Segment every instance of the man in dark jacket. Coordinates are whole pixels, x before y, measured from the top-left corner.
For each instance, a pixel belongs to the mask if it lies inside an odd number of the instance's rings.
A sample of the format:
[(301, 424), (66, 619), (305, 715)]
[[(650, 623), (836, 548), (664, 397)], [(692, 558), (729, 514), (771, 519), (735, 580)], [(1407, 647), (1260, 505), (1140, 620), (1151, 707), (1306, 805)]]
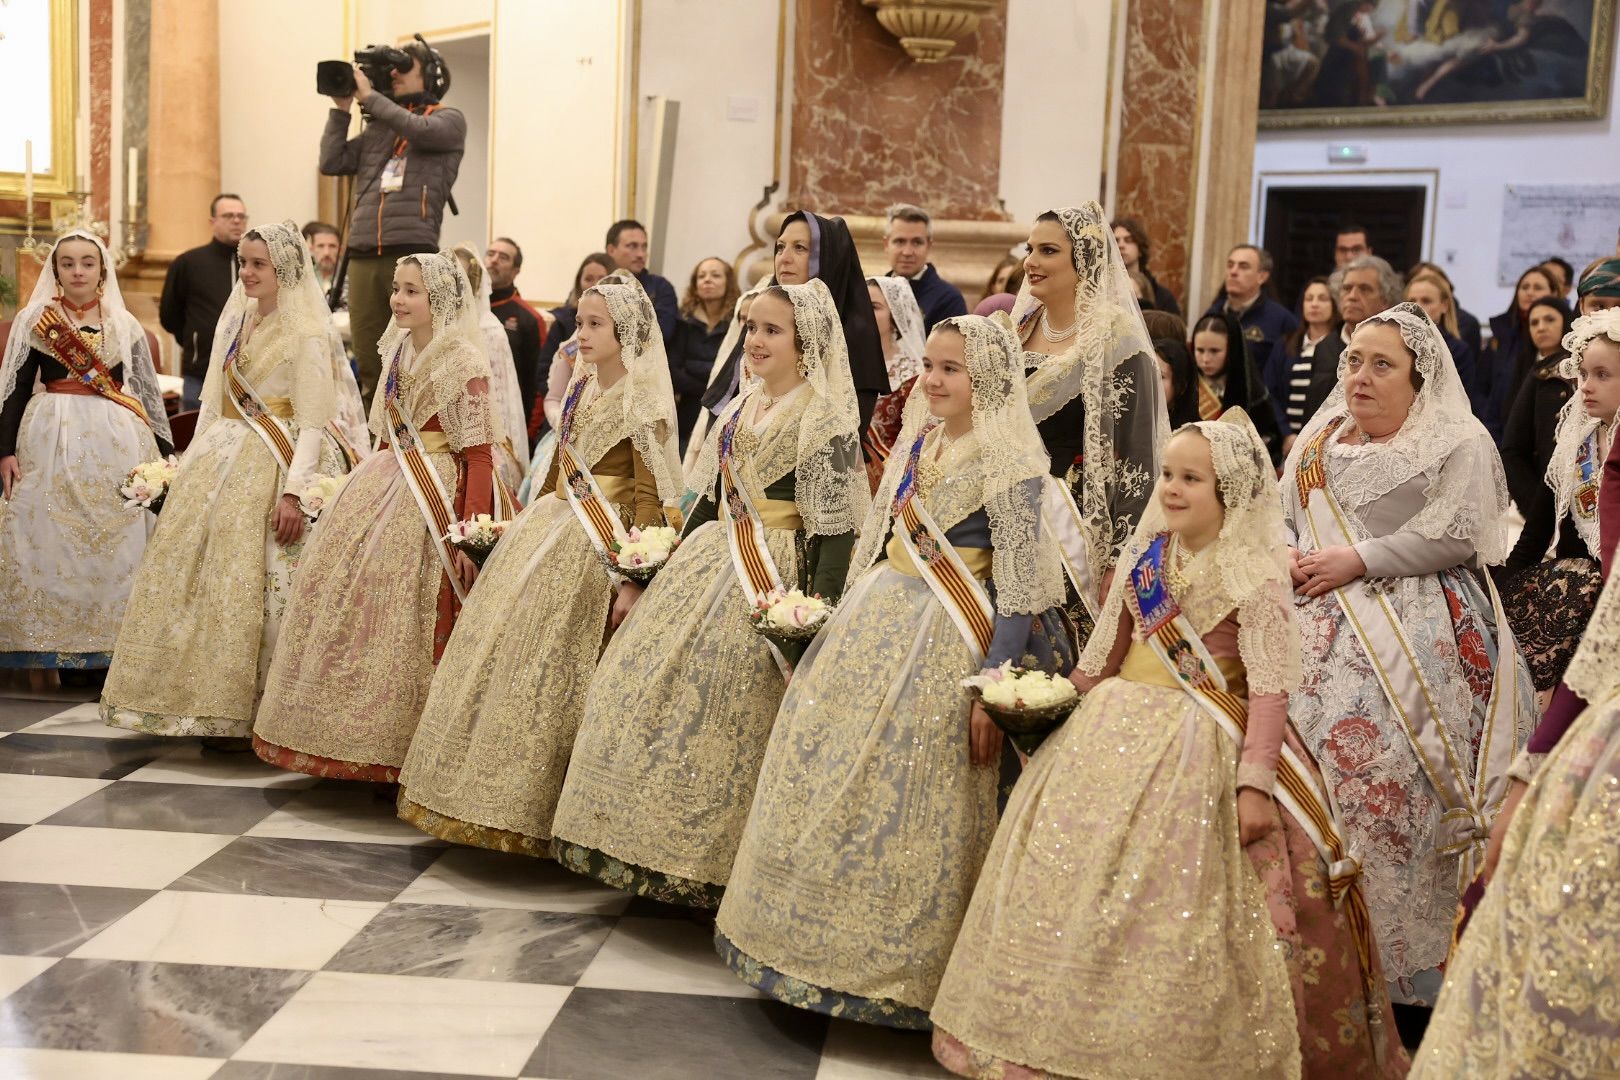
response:
[(1273, 267), (1272, 256), (1262, 248), (1248, 244), (1239, 244), (1231, 249), (1227, 258), (1224, 284), (1207, 311), (1207, 315), (1231, 314), (1238, 320), (1249, 354), (1253, 357), (1270, 395), (1280, 431), (1288, 431), (1286, 408), (1289, 374), (1272, 361), (1277, 343), (1299, 327), (1298, 316), (1265, 292)]
[[(541, 353), (547, 337), (544, 319), (535, 308), (522, 298), (515, 287), (515, 278), (521, 269), (523, 255), (520, 246), (511, 238), (499, 237), (491, 242), (486, 252), (485, 265), (491, 284), (490, 308), (505, 330), (513, 354), (525, 419), (533, 416), (536, 397), (544, 395), (548, 371), (541, 367)], [(510, 433), (515, 445), (527, 439), (527, 433)]]
[(1304, 411), (1307, 420), (1317, 411), (1339, 382), (1339, 360), (1355, 329), (1360, 323), (1401, 301), (1401, 278), (1386, 261), (1376, 255), (1365, 255), (1354, 259), (1330, 275), (1330, 287), (1344, 322), (1337, 334), (1329, 334), (1316, 348), (1312, 358), (1312, 373)]
[[(467, 122), (458, 110), (441, 106), (425, 89), (423, 67), (432, 57), (419, 42), (402, 46), (413, 62), (408, 72), (393, 71), (387, 95), (374, 89), (365, 74), (357, 68), (355, 98), (335, 98), (322, 139), (319, 166), (324, 175), (355, 175), (355, 201), (349, 218), (347, 288), (353, 350), (360, 368), (361, 389), (368, 407), (381, 372), (376, 343), (387, 326), (393, 270), (400, 256), (438, 251), (443, 210), (457, 175), (464, 150)], [(368, 123), (357, 137), (348, 138), (351, 103), (357, 100)]]
[(671, 346), (679, 317), (679, 304), (673, 285), (665, 278), (647, 269), (649, 250), (649, 240), (646, 228), (638, 221), (627, 219), (613, 223), (606, 234), (604, 250), (619, 269), (630, 271), (638, 279), (649, 296), (667, 349)]
[(929, 258), (932, 244), (931, 217), (923, 208), (903, 203), (888, 209), (885, 236), (885, 250), (890, 262), (891, 276), (907, 278), (923, 316), (923, 331), (926, 336), (940, 320), (969, 313), (961, 291), (940, 276)]
[(210, 211), (211, 241), (181, 254), (169, 265), (160, 300), (159, 315), (162, 327), (177, 339), (182, 348), (183, 408), (190, 411), (198, 408), (203, 381), (208, 368), (216, 325), (235, 281), (237, 246), (247, 227), (248, 217), (244, 202), (237, 195), (220, 193), (212, 201)]

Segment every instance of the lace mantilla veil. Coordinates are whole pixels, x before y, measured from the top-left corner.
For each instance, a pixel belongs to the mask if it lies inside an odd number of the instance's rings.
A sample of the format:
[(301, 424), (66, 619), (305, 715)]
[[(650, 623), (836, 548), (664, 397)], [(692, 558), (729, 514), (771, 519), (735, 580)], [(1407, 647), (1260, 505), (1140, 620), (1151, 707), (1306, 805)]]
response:
[[(1581, 447), (1601, 422), (1587, 414), (1577, 393), (1565, 403), (1559, 414), (1554, 446), (1545, 475), (1546, 482), (1553, 491), (1559, 529), (1563, 527), (1564, 517), (1571, 509), (1579, 478), (1576, 473), (1576, 460)], [(1560, 374), (1567, 380), (1578, 381), (1579, 365), (1589, 345), (1595, 340), (1605, 339), (1620, 345), (1620, 308), (1611, 308), (1576, 319), (1561, 344), (1570, 355), (1560, 363)], [(1598, 518), (1571, 514), (1574, 525), (1592, 556), (1597, 558), (1600, 550)], [(1595, 463), (1600, 473), (1603, 462)], [(1609, 417), (1611, 426), (1617, 417)]]
[[(288, 347), (320, 354), (320, 363), (297, 365), (292, 395), (296, 422), (301, 429), (321, 428), (338, 414), (337, 381), (333, 376), (331, 317), (315, 268), (299, 228), (291, 221), (256, 226), (245, 233), (241, 243), (256, 239), (266, 243), (278, 285), (275, 313), (266, 317), (252, 343), (263, 347), (266, 336), (275, 339), (271, 347)], [(213, 348), (201, 396), (201, 412), (196, 432), (198, 437), (221, 415), (224, 387), (222, 365), (240, 331), (258, 315), (259, 301), (248, 297), (240, 280), (234, 285), (215, 328)]]
[[(1083, 468), (1079, 505), (1087, 533), (1092, 564), (1099, 573), (1114, 565), (1119, 547), (1129, 538), (1134, 520), (1122, 503), (1137, 503), (1151, 492), (1169, 425), (1153, 347), (1106, 215), (1096, 202), (1053, 210), (1071, 241), (1072, 262), (1078, 276), (1074, 306), (1077, 328), (1069, 348), (1059, 357), (1025, 351), (1022, 361), (1034, 370), (1028, 375), (1028, 397), (1035, 421), (1045, 421), (1078, 395), (1084, 405)], [(1034, 330), (1044, 307), (1025, 281), (1014, 304), (1013, 319), (1021, 338)]]
[(21, 369), (33, 347), (49, 352), (33, 333), (34, 326), (56, 298), (55, 256), (63, 241), (80, 240), (95, 244), (103, 269), (104, 281), (100, 300), (102, 327), (101, 359), (109, 369), (123, 364), (121, 376), (127, 392), (141, 401), (154, 434), (172, 445), (172, 436), (143, 326), (127, 311), (108, 251), (98, 236), (77, 228), (62, 235), (52, 247), (46, 268), (40, 273), (28, 301), (14, 318), (0, 370), (0, 402), (7, 401), (16, 390)]
[[(708, 374), (706, 386), (711, 386), (723, 371), (732, 352), (740, 347), (744, 332), (743, 312), (753, 299), (773, 284), (773, 278), (767, 276), (743, 292), (735, 303), (730, 323), (718, 349)], [(690, 480), (713, 425), (714, 415), (708, 408), (701, 408), (695, 425), (690, 435), (688, 446), (683, 461), (683, 473), (687, 478), (688, 491), (693, 487)]]
[(489, 274), (473, 244), (462, 242), (443, 254), (455, 255), (473, 268), (465, 271), (472, 285), (475, 301), (472, 313), (476, 316), (476, 339), (483, 342), (494, 382), (501, 389), (498, 397), (503, 407), (499, 410), (503, 434), (521, 450), (520, 443), (526, 445), (527, 422), (518, 385), (515, 361), (504, 326), (491, 309), (492, 286)]
[[(1269, 452), (1244, 409), (1232, 407), (1219, 420), (1188, 423), (1175, 433), (1196, 431), (1208, 441), (1224, 516), (1216, 541), (1193, 556), (1186, 577), (1197, 584), (1189, 596), (1177, 597), (1197, 632), (1204, 635), (1235, 611), (1239, 622), (1238, 641), (1240, 656), (1246, 669), (1250, 694), (1291, 693), (1302, 678), (1301, 648), (1293, 617), (1292, 589), (1283, 537), (1282, 505)], [(1093, 633), (1078, 663), (1086, 673), (1100, 676), (1116, 640), (1115, 633), (1131, 585), (1129, 571), (1157, 536), (1168, 529), (1156, 487), (1132, 538), (1121, 554), (1120, 565)], [(1131, 634), (1139, 638), (1141, 629), (1133, 620)]]
[[(499, 442), (504, 436), (500, 420), (494, 415), (491, 389), (469, 393), (468, 384), (481, 379), (487, 383), (493, 378), (481, 337), (475, 294), (460, 262), (453, 254), (434, 253), (402, 256), (397, 265), (414, 264), (420, 269), (429, 302), (434, 336), (425, 350), (402, 360), (401, 373), (412, 381), (426, 379), (427, 392), (413, 394), (406, 404), (418, 425), (437, 414), (454, 449)], [(391, 318), (378, 344), (384, 382), (387, 378), (396, 352), (410, 344), (411, 333)], [(379, 384), (372, 403), (370, 429), (380, 442), (389, 440), (385, 387)]]
[(1564, 675), (1564, 683), (1592, 707), (1602, 704), (1620, 690), (1620, 583), (1620, 574), (1611, 574), (1605, 583), (1579, 646)]
[(896, 340), (895, 355), (887, 364), (891, 392), (898, 390), (906, 381), (921, 373), (926, 336), (923, 331), (924, 319), (909, 280), (903, 277), (868, 277), (868, 284), (877, 286), (882, 292), (889, 310)]
[[(992, 540), (992, 577), (997, 611), (1002, 615), (1039, 614), (1065, 600), (1061, 563), (1055, 543), (1040, 534), (1038, 486), (1047, 475), (1049, 460), (1028, 406), (1022, 355), (1008, 325), (1001, 321), (970, 315), (943, 320), (934, 330), (953, 329), (962, 335), (972, 394), (973, 431), (950, 449), (956, 459), (979, 473), (979, 500), (988, 515)], [(939, 423), (929, 412), (927, 394), (914, 392), (907, 400), (902, 425), (851, 562), (848, 579), (851, 586), (874, 563), (887, 540), (893, 518), (896, 491), (916, 438)]]
[[(1339, 459), (1330, 472), (1333, 495), (1351, 515), (1419, 475), (1427, 479), (1425, 507), (1400, 528), (1430, 539), (1448, 537), (1471, 541), (1483, 566), (1501, 563), (1509, 551), (1506, 523), (1509, 501), (1504, 471), (1490, 435), (1475, 416), (1449, 350), (1434, 324), (1417, 304), (1405, 302), (1365, 319), (1357, 328), (1383, 324), (1394, 325), (1414, 355), (1416, 368), (1423, 381), (1405, 422), (1388, 442), (1368, 444)], [(1341, 358), (1337, 385), (1299, 435), (1284, 465), (1283, 495), (1287, 516), (1297, 520), (1302, 508), (1295, 479), (1301, 454), (1331, 421), (1351, 419), (1345, 395), (1346, 360)]]
[[(802, 347), (801, 368), (811, 397), (799, 422), (798, 450), (795, 463), (795, 500), (807, 534), (828, 536), (856, 530), (865, 517), (871, 498), (860, 451), (858, 406), (840, 319), (827, 285), (818, 278), (802, 284), (771, 286), (785, 294), (793, 306), (796, 332)], [(740, 390), (713, 422), (687, 486), (701, 497), (713, 491), (719, 469), (718, 440), (727, 423), (764, 384), (749, 371), (744, 354)]]
[[(644, 465), (653, 473), (661, 503), (667, 507), (676, 505), (684, 489), (678, 447), (674, 395), (664, 343), (652, 304), (642, 285), (631, 273), (621, 270), (609, 274), (582, 294), (599, 296), (607, 305), (621, 349), (621, 357), (627, 372), (621, 402), (624, 430)], [(569, 390), (594, 368), (576, 360), (570, 376)]]

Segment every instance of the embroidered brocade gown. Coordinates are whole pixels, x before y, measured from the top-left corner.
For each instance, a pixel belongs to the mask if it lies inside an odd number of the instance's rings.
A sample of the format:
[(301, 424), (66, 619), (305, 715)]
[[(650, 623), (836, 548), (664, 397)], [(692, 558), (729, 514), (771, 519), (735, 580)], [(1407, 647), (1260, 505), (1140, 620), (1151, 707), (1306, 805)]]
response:
[[(35, 346), (22, 365), (13, 394), (0, 406), (0, 458), (16, 454), (21, 475), (9, 501), (0, 500), (0, 668), (106, 668), (149, 535), (157, 519), (144, 509), (127, 510), (118, 489), (131, 469), (171, 451), (133, 411), (89, 389), (50, 353)], [(79, 331), (92, 347), (100, 347), (101, 330), (82, 326)], [(121, 362), (109, 370), (116, 381), (123, 373)], [(11, 333), (30, 332), (17, 323)], [(34, 393), (36, 376), (44, 386)]]
[[(787, 689), (767, 747), (751, 810), (716, 922), (716, 949), (743, 981), (795, 1006), (884, 1026), (926, 1029), (929, 1008), (996, 824), (998, 768), (970, 764), (968, 731), (971, 699), (960, 683), (980, 670), (951, 619), (896, 538), (890, 536), (886, 556), (851, 585), (825, 629), (810, 646)], [(985, 582), (991, 563), (989, 520), (981, 505), (984, 480), (974, 465), (975, 436), (966, 436), (947, 450), (936, 480), (919, 496), (974, 575)], [(987, 667), (1035, 650), (1057, 653), (1056, 641), (1066, 633), (1053, 611), (1041, 616), (997, 616)], [(1031, 481), (1022, 494), (1038, 505), (1039, 481)], [(933, 455), (935, 434), (922, 452)]]
[[(329, 440), (322, 440), (319, 461), (306, 476), (287, 478), (255, 429), (241, 417), (228, 393), (222, 393), (221, 412), (201, 430), (185, 453), (137, 575), (102, 696), (101, 717), (110, 725), (161, 735), (248, 737), (298, 563), (308, 537), (284, 548), (276, 542), (271, 520), (283, 491), (300, 492), (320, 474), (340, 475), (347, 465)], [(236, 362), (269, 411), (289, 423), (295, 444), (300, 429), (330, 420), (329, 416), (303, 421), (306, 400), (333, 400), (331, 362), (324, 339), (316, 349), (283, 327), (280, 311), (265, 317), (242, 350)]]
[(1309, 761), (1287, 723), (1285, 694), (1247, 695), (1235, 612), (1199, 610), (1195, 561), (1183, 605), (1234, 693), (1248, 698), (1248, 734), (1241, 752), (1131, 631), (1141, 623), (1134, 609), (1122, 612), (1110, 660), (1070, 719), (1035, 752), (1014, 788), (933, 1007), (937, 1059), (962, 1076), (1013, 1080), (1054, 1077), (1181, 1078), (1195, 1076), (1398, 1079), (1408, 1065), (1377, 970), (1371, 1001), (1348, 922), (1329, 894), (1326, 867), (1307, 834), (1279, 803), (1281, 828), (1241, 848), (1235, 807), (1239, 762), (1268, 771), (1285, 741)]
[[(553, 817), (590, 681), (605, 642), (615, 586), (558, 482), (555, 457), (543, 488), (511, 525), (486, 564), (433, 681), (424, 714), (400, 776), (399, 817), (425, 831), (452, 842), (535, 856), (548, 855)], [(575, 450), (624, 524), (652, 525), (664, 523), (656, 483), (623, 429), (621, 396), (629, 380), (625, 378), (581, 403), (571, 431)]]
[[(749, 600), (737, 579), (725, 524), (717, 519), (713, 495), (699, 503), (682, 544), (619, 629), (596, 668), (557, 812), (553, 853), (567, 867), (644, 896), (701, 907), (716, 907), (730, 873), (785, 683), (765, 641), (751, 629)], [(786, 588), (800, 587), (835, 602), (844, 584), (854, 533), (834, 537), (806, 536), (795, 503), (795, 460), (807, 393), (800, 391), (737, 442), (731, 466), (763, 520), (767, 547)]]
[[(255, 753), (273, 765), (322, 777), (390, 782), (396, 779), (425, 702), (436, 662), (456, 618), (457, 604), (428, 524), (405, 479), (394, 451), (384, 444), (361, 464), (320, 519), (305, 554), (253, 734)], [(407, 343), (401, 362), (399, 401), (419, 429), (428, 461), (453, 499), (458, 520), (490, 512), (494, 501), (491, 447), (498, 435), (487, 359), (468, 343), (451, 340), (416, 357)]]
[[(1290, 699), (1290, 718), (1336, 793), (1350, 845), (1362, 852), (1362, 883), (1393, 1002), (1432, 1005), (1441, 982), (1440, 966), (1448, 955), (1459, 896), (1459, 853), (1440, 852), (1443, 807), (1339, 600), (1331, 593), (1315, 598), (1295, 597), (1304, 664), (1303, 680)], [(1376, 447), (1348, 446), (1329, 436), (1324, 457), (1327, 483), (1343, 508), (1370, 580), (1377, 581), (1417, 653), (1416, 663), (1437, 700), (1440, 719), (1453, 744), (1466, 749), (1464, 767), (1470, 784), (1490, 702), (1495, 668), (1504, 662), (1518, 665), (1518, 700), (1498, 703), (1513, 716), (1498, 728), (1522, 748), (1536, 717), (1533, 682), (1522, 656), (1499, 657), (1492, 604), (1470, 564), (1476, 560), (1473, 542), (1452, 537), (1430, 539), (1401, 528), (1426, 505), (1427, 478), (1421, 474), (1361, 504), (1333, 483), (1347, 461)], [(1300, 509), (1292, 474), (1284, 477), (1285, 512), (1302, 554), (1313, 550), (1310, 529)], [(1481, 434), (1481, 447), (1466, 452), (1495, 453)]]

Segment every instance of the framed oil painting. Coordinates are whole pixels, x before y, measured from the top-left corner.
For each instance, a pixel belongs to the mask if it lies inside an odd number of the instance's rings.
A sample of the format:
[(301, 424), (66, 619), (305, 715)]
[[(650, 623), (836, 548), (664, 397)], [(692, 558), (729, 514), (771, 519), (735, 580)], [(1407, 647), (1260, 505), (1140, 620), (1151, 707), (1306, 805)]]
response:
[(1609, 104), (1615, 33), (1615, 0), (1266, 0), (1259, 127), (1265, 129), (1602, 118)]

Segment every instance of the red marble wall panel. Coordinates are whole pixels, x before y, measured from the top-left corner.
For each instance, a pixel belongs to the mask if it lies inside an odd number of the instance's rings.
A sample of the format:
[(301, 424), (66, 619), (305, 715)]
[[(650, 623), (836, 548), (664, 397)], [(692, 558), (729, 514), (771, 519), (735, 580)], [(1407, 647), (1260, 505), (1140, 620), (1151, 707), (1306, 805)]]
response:
[(89, 186), (92, 193), (90, 208), (95, 220), (109, 221), (112, 184), (112, 119), (113, 0), (89, 0), (89, 111), (90, 139)]
[(797, 7), (788, 203), (834, 214), (878, 214), (895, 202), (919, 202), (940, 219), (1007, 220), (998, 202), (1006, 18), (1000, 9), (982, 18), (975, 34), (941, 62), (923, 65), (913, 61), (859, 0), (800, 0)]
[[(1185, 288), (1192, 235), (1193, 201), (1196, 188), (1199, 64), (1204, 25), (1204, 0), (1135, 0), (1128, 4), (1122, 102), (1121, 137), (1117, 169), (1116, 213), (1141, 219), (1152, 240), (1151, 269), (1158, 280), (1180, 296)], [(1204, 300), (1188, 298), (1192, 307), (1201, 310)]]

